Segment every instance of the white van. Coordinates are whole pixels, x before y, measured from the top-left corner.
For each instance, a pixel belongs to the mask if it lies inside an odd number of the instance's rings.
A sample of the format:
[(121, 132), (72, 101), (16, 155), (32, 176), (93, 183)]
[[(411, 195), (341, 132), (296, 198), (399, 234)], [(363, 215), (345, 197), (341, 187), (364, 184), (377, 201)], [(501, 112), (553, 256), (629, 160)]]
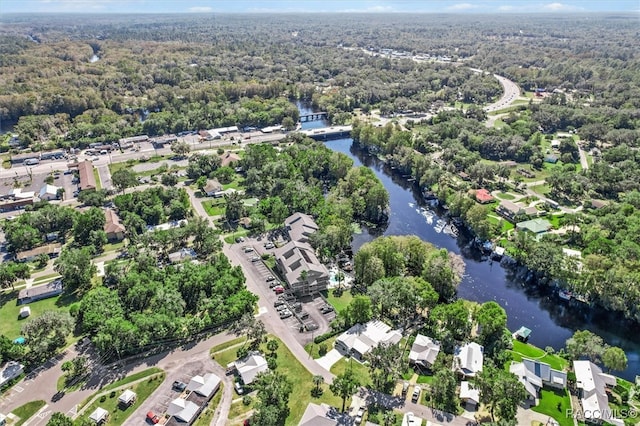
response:
[(102, 155), (107, 155), (108, 153), (108, 151), (106, 150), (101, 150), (100, 153)]

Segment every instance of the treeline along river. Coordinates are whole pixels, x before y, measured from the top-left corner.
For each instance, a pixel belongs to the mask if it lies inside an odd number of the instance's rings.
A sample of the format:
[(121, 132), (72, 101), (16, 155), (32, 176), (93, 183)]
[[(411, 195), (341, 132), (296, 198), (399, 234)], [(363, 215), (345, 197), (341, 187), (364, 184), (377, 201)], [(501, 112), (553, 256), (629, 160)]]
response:
[[(363, 229), (363, 233), (354, 235), (352, 246), (355, 251), (363, 244), (383, 235), (415, 235), (439, 248), (443, 248), (462, 256), (465, 262), (465, 273), (458, 288), (458, 297), (478, 302), (495, 301), (505, 309), (508, 316), (508, 327), (512, 332), (524, 325), (532, 330), (530, 342), (539, 347), (551, 346), (557, 350), (565, 346), (565, 341), (577, 330), (587, 329), (602, 336), (606, 343), (623, 348), (628, 356), (628, 368), (624, 371), (615, 373), (632, 382), (635, 376), (640, 374), (640, 326), (625, 321), (608, 312), (590, 308), (579, 303), (569, 303), (561, 299), (547, 287), (540, 287), (534, 284), (525, 285), (524, 278), (517, 268), (502, 266), (499, 262), (491, 261), (471, 244), (470, 237), (461, 232), (456, 236), (449, 232), (443, 212), (426, 204), (417, 188), (377, 158), (366, 154), (353, 145), (352, 138), (327, 141), (326, 146), (333, 150), (348, 155), (357, 166), (363, 165), (372, 169), (389, 193), (390, 215), (387, 227), (380, 229)], [(322, 122), (302, 123), (305, 129), (327, 126)], [(302, 114), (312, 111), (299, 105)]]

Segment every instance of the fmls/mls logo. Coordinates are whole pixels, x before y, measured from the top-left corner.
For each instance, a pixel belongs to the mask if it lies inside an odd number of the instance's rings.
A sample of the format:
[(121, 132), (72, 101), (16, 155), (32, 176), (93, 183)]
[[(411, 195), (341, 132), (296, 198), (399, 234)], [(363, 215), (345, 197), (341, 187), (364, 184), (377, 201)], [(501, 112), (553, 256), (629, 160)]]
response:
[(570, 417), (576, 419), (601, 419), (605, 420), (610, 419), (633, 419), (638, 418), (638, 412), (635, 408), (611, 409), (608, 408), (600, 410), (593, 410), (567, 409), (565, 412), (565, 417), (569, 418)]

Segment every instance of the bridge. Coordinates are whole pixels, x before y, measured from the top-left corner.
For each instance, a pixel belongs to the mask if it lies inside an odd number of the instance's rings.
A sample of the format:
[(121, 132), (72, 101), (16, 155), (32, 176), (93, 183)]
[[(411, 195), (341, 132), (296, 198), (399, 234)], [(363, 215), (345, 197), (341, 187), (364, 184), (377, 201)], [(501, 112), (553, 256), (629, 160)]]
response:
[(311, 113), (303, 115), (300, 116), (300, 122), (307, 122), (323, 120), (328, 118), (328, 113), (326, 112), (318, 112), (314, 113)]
[(351, 124), (344, 126), (337, 126), (326, 128), (313, 129), (303, 130), (299, 132), (315, 140), (327, 140), (341, 138), (350, 136), (352, 128)]

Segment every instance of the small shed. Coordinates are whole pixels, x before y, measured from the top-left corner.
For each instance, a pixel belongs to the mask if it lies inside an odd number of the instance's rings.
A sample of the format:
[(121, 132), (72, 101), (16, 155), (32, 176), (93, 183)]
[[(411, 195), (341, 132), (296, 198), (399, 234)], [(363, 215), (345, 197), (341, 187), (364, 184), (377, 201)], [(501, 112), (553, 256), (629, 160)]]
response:
[(135, 403), (137, 397), (136, 393), (129, 389), (127, 389), (122, 393), (118, 399), (119, 404), (121, 404), (125, 406), (128, 406), (134, 403)]
[(527, 327), (522, 326), (514, 333), (514, 337), (520, 341), (525, 342), (527, 341), (532, 331), (532, 330), (527, 328)]
[(105, 423), (109, 416), (109, 412), (101, 407), (97, 407), (96, 409), (89, 417), (90, 420), (97, 424), (100, 424)]
[(31, 315), (31, 311), (29, 306), (24, 306), (20, 308), (19, 315), (19, 319), (23, 319), (28, 317)]

